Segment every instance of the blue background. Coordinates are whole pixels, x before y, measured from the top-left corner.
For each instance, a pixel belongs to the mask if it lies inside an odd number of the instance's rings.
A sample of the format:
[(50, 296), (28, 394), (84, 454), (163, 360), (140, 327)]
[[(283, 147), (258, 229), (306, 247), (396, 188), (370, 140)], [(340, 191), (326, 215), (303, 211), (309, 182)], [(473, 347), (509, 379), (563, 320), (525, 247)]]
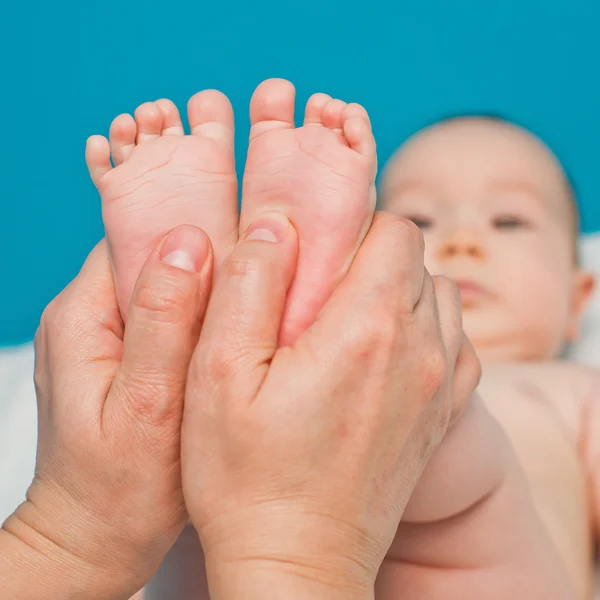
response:
[(596, 176), (600, 127), (599, 38), (600, 4), (597, 0), (497, 0), (493, 2), (459, 0), (289, 3), (266, 0), (221, 3), (182, 0), (107, 2), (35, 2), (5, 6), (0, 17), (0, 54), (2, 62), (1, 199), (0, 244), (0, 345), (31, 339), (44, 306), (72, 279), (91, 247), (102, 235), (99, 201), (84, 164), (84, 141), (91, 133), (107, 133), (111, 119), (120, 112), (133, 111), (139, 103), (167, 96), (183, 108), (189, 96), (202, 88), (217, 87), (229, 95), (236, 109), (238, 165), (242, 171), (248, 130), (248, 101), (255, 86), (265, 77), (289, 77), (297, 86), (300, 107), (312, 92), (321, 91), (363, 104), (370, 110), (379, 146), (381, 165), (402, 140), (426, 123), (446, 114), (474, 111), (499, 112), (531, 128), (552, 146), (575, 179), (582, 203), (584, 230), (600, 229), (600, 179)]

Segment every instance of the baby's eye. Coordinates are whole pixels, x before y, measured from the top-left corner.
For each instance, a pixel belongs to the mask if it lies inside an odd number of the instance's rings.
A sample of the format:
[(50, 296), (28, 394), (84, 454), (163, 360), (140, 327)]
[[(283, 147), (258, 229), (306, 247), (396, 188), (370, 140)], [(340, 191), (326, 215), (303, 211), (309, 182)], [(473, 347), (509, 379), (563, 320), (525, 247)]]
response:
[(427, 217), (412, 215), (414, 216), (408, 216), (407, 218), (415, 223), (419, 228), (423, 230), (431, 228), (433, 225), (433, 220)]
[(500, 216), (493, 219), (493, 225), (496, 229), (505, 230), (512, 230), (520, 228), (525, 228), (529, 226), (529, 223), (522, 218), (514, 216)]

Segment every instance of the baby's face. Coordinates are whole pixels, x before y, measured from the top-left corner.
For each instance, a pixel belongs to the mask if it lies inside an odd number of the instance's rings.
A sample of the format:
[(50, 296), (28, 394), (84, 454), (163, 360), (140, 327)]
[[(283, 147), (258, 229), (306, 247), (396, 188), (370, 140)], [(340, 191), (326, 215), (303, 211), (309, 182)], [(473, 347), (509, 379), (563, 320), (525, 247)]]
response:
[(557, 356), (565, 342), (575, 335), (579, 315), (593, 287), (593, 279), (577, 268), (575, 258), (575, 221), (568, 189), (557, 161), (540, 142), (524, 131), (510, 125), (479, 119), (451, 121), (429, 129), (409, 141), (387, 167), (382, 189), (383, 207), (412, 219), (421, 227), (426, 241), (426, 265), (431, 274), (444, 274), (458, 283), (463, 303), (465, 329), (483, 360), (539, 360)]

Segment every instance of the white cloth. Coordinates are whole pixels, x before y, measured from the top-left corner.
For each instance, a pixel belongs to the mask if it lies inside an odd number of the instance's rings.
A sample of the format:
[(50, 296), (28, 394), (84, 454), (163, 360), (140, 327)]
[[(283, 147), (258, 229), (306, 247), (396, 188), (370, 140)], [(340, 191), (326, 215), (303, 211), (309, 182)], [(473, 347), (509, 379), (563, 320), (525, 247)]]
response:
[(593, 367), (600, 368), (600, 234), (585, 237), (581, 247), (582, 263), (595, 274), (598, 280), (598, 288), (595, 292), (582, 320), (581, 326), (580, 337), (577, 342), (569, 351), (569, 357), (577, 362)]
[(25, 494), (32, 480), (34, 472), (37, 436), (37, 411), (33, 377), (34, 353), (31, 344), (11, 350), (0, 350), (0, 522), (4, 521), (25, 499)]

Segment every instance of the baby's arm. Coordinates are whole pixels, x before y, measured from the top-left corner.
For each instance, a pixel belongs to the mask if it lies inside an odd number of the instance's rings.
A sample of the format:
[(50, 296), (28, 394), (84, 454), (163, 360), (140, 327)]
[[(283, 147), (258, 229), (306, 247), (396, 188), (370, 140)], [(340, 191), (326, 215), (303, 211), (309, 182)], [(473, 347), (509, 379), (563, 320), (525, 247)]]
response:
[(567, 576), (562, 564), (534, 509), (526, 481), (508, 439), (498, 424), (487, 411), (479, 398), (475, 397), (464, 415), (452, 428), (432, 458), (418, 485), (406, 511), (396, 539), (380, 572), (377, 591), (378, 599), (397, 598), (401, 589), (403, 598), (410, 600), (428, 598), (504, 600), (508, 598), (516, 600), (538, 598), (564, 600), (571, 598)]
[(590, 487), (590, 502), (592, 525), (596, 543), (600, 542), (600, 376), (596, 376), (592, 389), (585, 402), (583, 414), (583, 437), (581, 445), (584, 453), (584, 459)]
[(508, 474), (507, 455), (508, 443), (499, 426), (487, 411), (478, 395), (474, 395), (465, 412), (453, 425), (429, 462), (411, 498), (403, 516), (403, 524), (437, 523), (464, 512), (489, 496), (502, 485)]

